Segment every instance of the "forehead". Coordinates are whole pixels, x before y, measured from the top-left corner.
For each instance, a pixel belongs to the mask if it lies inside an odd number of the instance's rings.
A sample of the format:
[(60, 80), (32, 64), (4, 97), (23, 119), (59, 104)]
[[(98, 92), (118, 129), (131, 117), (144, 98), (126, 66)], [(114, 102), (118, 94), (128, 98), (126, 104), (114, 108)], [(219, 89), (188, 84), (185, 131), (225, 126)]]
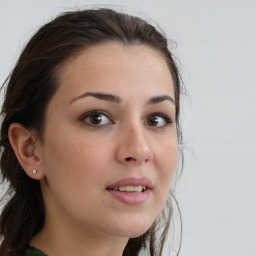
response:
[(171, 74), (167, 64), (163, 56), (156, 50), (144, 45), (136, 46), (126, 46), (117, 42), (108, 42), (86, 48), (77, 55), (72, 57), (65, 62), (59, 73), (59, 94), (67, 94), (66, 97), (73, 97), (77, 96), (76, 94), (82, 93), (86, 90), (94, 90), (114, 93), (118, 93), (121, 97), (126, 95), (130, 92), (140, 91), (158, 94), (162, 91), (173, 96), (173, 84)]

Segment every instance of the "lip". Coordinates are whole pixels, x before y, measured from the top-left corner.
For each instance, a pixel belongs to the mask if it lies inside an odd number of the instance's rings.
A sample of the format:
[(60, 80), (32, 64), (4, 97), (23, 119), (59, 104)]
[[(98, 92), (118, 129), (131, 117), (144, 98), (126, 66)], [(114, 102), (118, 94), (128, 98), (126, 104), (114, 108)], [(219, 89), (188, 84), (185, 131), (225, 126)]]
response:
[[(146, 202), (150, 197), (152, 193), (153, 186), (151, 181), (147, 178), (144, 177), (140, 178), (136, 178), (130, 177), (132, 178), (126, 178), (118, 181), (112, 184), (106, 188), (106, 191), (114, 198), (120, 201), (125, 204), (133, 206), (140, 205)], [(146, 190), (142, 192), (133, 193), (123, 192), (116, 190), (112, 190), (115, 188), (120, 187), (122, 186), (145, 186)]]
[(124, 186), (146, 186), (148, 188), (152, 189), (153, 187), (151, 180), (148, 180), (150, 179), (144, 177), (140, 178), (136, 178), (130, 177), (131, 178), (126, 178), (118, 181), (114, 183), (107, 187), (107, 189), (113, 189), (117, 187)]

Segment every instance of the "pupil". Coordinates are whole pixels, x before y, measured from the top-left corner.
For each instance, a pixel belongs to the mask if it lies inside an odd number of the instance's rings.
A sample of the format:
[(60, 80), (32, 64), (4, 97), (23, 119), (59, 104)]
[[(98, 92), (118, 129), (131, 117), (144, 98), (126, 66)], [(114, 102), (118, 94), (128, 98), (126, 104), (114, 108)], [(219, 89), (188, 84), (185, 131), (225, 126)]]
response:
[(95, 114), (90, 117), (90, 122), (93, 124), (99, 124), (101, 121), (101, 116), (97, 114)]
[(151, 118), (150, 116), (150, 122), (149, 120), (150, 125), (155, 126), (158, 124), (158, 118), (156, 116), (152, 116)]

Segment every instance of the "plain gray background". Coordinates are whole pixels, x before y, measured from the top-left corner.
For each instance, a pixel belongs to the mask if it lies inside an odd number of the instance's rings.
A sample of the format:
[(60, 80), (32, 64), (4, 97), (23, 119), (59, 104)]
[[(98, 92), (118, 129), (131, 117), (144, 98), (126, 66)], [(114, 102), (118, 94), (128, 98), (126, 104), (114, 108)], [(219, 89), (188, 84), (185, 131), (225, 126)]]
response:
[(16, 61), (24, 44), (33, 33), (43, 24), (47, 22), (61, 12), (71, 10), (75, 7), (90, 7), (90, 5), (113, 5), (118, 9), (153, 20), (164, 29), (168, 37), (176, 41), (177, 45), (175, 53), (179, 60), (184, 82), (189, 94), (183, 101), (183, 112), (184, 142), (187, 148), (185, 152), (185, 166), (181, 180), (176, 190), (182, 213), (184, 230), (181, 256), (256, 256), (256, 120), (256, 4), (255, 0), (140, 0), (112, 1), (30, 0), (0, 0), (0, 83), (2, 84)]

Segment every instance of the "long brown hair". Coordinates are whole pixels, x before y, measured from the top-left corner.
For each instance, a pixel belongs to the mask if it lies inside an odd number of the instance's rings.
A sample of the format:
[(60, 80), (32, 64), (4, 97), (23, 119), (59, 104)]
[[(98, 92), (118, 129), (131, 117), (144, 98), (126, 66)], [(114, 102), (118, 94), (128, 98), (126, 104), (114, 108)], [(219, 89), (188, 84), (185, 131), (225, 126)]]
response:
[[(2, 179), (9, 183), (7, 202), (2, 212), (0, 222), (0, 234), (3, 240), (0, 249), (0, 256), (17, 256), (26, 248), (33, 236), (40, 231), (44, 223), (44, 205), (39, 182), (28, 177), (20, 165), (11, 147), (8, 137), (8, 130), (11, 123), (19, 123), (28, 129), (35, 131), (39, 138), (43, 136), (46, 108), (48, 103), (58, 88), (58, 72), (65, 60), (89, 46), (110, 41), (118, 41), (125, 45), (147, 45), (159, 51), (165, 59), (171, 73), (174, 85), (176, 108), (176, 121), (179, 143), (181, 143), (181, 132), (179, 124), (180, 100), (180, 76), (172, 55), (168, 48), (167, 40), (163, 33), (158, 31), (151, 25), (140, 18), (117, 12), (110, 9), (95, 9), (70, 12), (61, 15), (52, 21), (40, 28), (27, 44), (20, 56), (15, 67), (4, 84), (7, 84), (2, 110), (2, 120), (0, 144), (2, 149), (1, 164)], [(171, 215), (165, 213), (165, 227), (160, 234), (156, 232), (158, 228), (156, 221), (147, 232), (139, 237), (130, 239), (123, 252), (124, 256), (131, 255), (136, 256), (142, 248), (149, 246), (150, 256), (162, 255), (163, 246), (165, 242)]]

